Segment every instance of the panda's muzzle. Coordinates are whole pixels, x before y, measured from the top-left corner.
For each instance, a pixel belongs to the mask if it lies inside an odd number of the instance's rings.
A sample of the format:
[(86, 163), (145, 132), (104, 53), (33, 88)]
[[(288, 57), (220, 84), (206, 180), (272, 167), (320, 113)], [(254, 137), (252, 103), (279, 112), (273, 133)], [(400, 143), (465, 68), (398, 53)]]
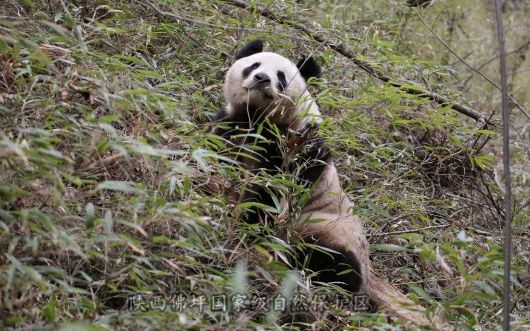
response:
[(266, 87), (271, 85), (271, 80), (269, 76), (267, 74), (263, 73), (258, 73), (254, 75), (254, 79), (255, 83), (251, 86), (254, 88), (261, 88)]

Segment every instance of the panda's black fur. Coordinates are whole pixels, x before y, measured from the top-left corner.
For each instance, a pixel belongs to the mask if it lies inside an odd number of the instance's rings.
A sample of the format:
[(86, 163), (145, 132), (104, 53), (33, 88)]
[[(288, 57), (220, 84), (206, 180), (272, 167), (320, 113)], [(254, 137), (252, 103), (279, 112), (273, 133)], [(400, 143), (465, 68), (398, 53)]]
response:
[[(212, 119), (215, 125), (213, 132), (237, 144), (241, 144), (241, 134), (260, 134), (263, 138), (255, 141), (259, 148), (257, 161), (243, 160), (248, 163), (248, 167), (257, 171), (266, 171), (270, 176), (282, 171), (295, 175), (298, 184), (314, 190), (306, 204), (304, 222), (311, 223), (305, 226), (302, 222), (293, 226), (300, 232), (304, 242), (324, 247), (326, 251), (316, 249), (306, 250), (301, 254), (300, 259), (307, 259), (308, 268), (318, 273), (317, 280), (325, 282), (336, 282), (344, 288), (354, 293), (364, 293), (368, 266), (367, 247), (360, 221), (354, 216), (348, 214), (348, 201), (341, 189), (329, 149), (318, 132), (318, 121), (308, 120), (309, 115), (301, 119), (294, 116), (303, 109), (309, 109), (310, 116), (319, 115), (318, 108), (307, 91), (306, 81), (321, 74), (320, 66), (311, 57), (302, 59), (295, 65), (288, 60), (274, 53), (262, 53), (264, 43), (260, 40), (255, 40), (244, 46), (236, 55), (236, 61), (227, 74), (225, 85), (225, 98), (228, 102)], [(275, 201), (265, 188), (256, 185), (249, 188), (243, 198), (243, 202), (256, 202), (272, 206)], [(253, 223), (264, 219), (267, 215), (259, 208), (252, 208), (242, 216), (246, 222)], [(298, 143), (293, 149), (296, 155), (286, 162), (285, 156), (286, 142), (289, 138)], [(323, 215), (324, 222), (320, 225), (309, 218), (313, 213)], [(297, 93), (309, 99), (295, 102), (289, 99), (296, 99)], [(247, 85), (247, 96), (244, 89), (229, 84)], [(287, 115), (279, 116), (275, 113), (279, 107)], [(253, 87), (254, 80), (259, 85), (266, 85), (265, 89)], [(267, 62), (268, 67), (261, 73), (260, 69), (264, 66), (262, 62)], [(346, 243), (351, 242), (352, 248)]]

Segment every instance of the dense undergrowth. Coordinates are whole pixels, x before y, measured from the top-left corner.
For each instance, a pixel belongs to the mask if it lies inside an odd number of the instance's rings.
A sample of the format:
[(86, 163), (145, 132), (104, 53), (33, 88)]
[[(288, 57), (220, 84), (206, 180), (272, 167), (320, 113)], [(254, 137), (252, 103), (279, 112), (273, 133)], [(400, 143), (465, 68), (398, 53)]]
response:
[[(208, 133), (208, 116), (223, 104), (222, 80), (237, 48), (246, 40), (260, 37), (268, 42), (268, 48), (295, 59), (312, 52), (325, 69), (324, 75), (310, 87), (327, 119), (321, 130), (332, 148), (344, 187), (354, 204), (353, 212), (363, 217), (371, 245), (374, 269), (416, 301), (445, 316), (458, 329), (490, 330), (500, 327), (502, 292), (502, 196), (498, 128), (477, 128), (476, 123), (451, 109), (386, 86), (357, 69), (353, 63), (290, 27), (267, 20), (258, 13), (263, 7), (304, 24), (330, 40), (340, 41), (365, 60), (397, 79), (423, 85), (499, 120), (499, 92), (457, 62), (417, 19), (416, 10), (454, 47), (467, 40), (467, 49), (457, 48), (471, 63), (481, 63), (496, 54), (489, 7), (469, 1), (441, 1), (422, 9), (407, 8), (402, 1), (298, 1), (265, 1), (245, 11), (220, 1), (155, 1), (156, 5), (181, 18), (165, 15), (145, 1), (3, 1), (0, 13), (0, 328), (110, 330), (225, 327), (272, 328), (287, 327), (400, 329), (399, 322), (390, 323), (384, 314), (351, 313), (339, 305), (320, 303), (316, 312), (302, 316), (274, 308), (256, 309), (253, 302), (229, 303), (229, 309), (215, 309), (210, 300), (227, 296), (228, 303), (239, 295), (273, 298), (281, 294), (291, 306), (301, 294), (311, 298), (327, 288), (307, 282), (307, 273), (288, 266), (293, 244), (279, 239), (275, 227), (240, 224), (235, 216), (242, 207), (230, 198), (253, 177), (221, 155), (224, 143)], [(529, 127), (527, 119), (514, 107), (513, 179), (514, 185), (513, 327), (520, 330), (530, 327), (528, 221), (530, 191), (528, 187)], [(530, 29), (517, 23), (529, 17), (529, 3), (513, 0), (505, 4), (509, 45), (514, 49)], [(528, 48), (510, 58), (514, 71), (511, 81), (512, 94), (528, 104), (527, 81), (515, 72), (523, 68)], [(285, 177), (259, 178), (282, 193), (284, 199), (295, 199), (297, 190)], [(484, 68), (495, 78), (495, 61)], [(269, 211), (276, 215), (284, 212), (280, 203)]]

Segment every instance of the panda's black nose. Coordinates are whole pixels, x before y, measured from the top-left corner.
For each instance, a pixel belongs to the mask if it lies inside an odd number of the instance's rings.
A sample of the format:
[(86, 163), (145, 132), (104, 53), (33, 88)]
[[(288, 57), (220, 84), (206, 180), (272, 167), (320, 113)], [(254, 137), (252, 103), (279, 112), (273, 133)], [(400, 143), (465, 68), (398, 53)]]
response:
[(257, 82), (262, 83), (270, 83), (270, 78), (267, 74), (263, 73), (258, 73), (254, 75), (254, 78)]

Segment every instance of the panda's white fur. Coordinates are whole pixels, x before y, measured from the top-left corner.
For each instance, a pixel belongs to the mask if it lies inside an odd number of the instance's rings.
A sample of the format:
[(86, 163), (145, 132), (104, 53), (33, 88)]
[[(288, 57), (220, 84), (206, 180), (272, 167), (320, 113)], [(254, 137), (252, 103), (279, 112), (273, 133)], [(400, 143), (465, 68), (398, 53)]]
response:
[[(221, 135), (226, 135), (241, 128), (249, 132), (265, 120), (283, 128), (283, 134), (289, 139), (294, 136), (297, 141), (288, 153), (298, 153), (294, 158), (302, 161), (302, 170), (298, 170), (298, 174), (308, 183), (311, 190), (310, 198), (302, 209), (300, 218), (293, 221), (293, 227), (305, 242), (321, 246), (325, 250), (311, 250), (306, 252), (300, 257), (308, 260), (308, 268), (318, 272), (317, 279), (327, 282), (333, 281), (355, 293), (365, 293), (369, 269), (368, 248), (361, 221), (349, 212), (350, 202), (341, 188), (337, 171), (328, 150), (321, 139), (306, 138), (318, 136), (318, 124), (322, 121), (318, 106), (308, 91), (306, 78), (320, 74), (320, 67), (310, 58), (303, 60), (296, 65), (288, 59), (276, 53), (262, 51), (262, 42), (254, 41), (243, 48), (238, 54), (235, 61), (226, 74), (224, 88), (226, 105), (216, 117), (217, 122), (233, 123), (228, 129), (213, 131)], [(274, 173), (285, 161), (284, 156), (285, 148), (277, 148), (280, 143), (272, 137), (266, 137), (272, 142), (264, 147), (263, 160), (257, 163), (246, 159), (247, 167), (264, 169)], [(262, 192), (245, 199), (267, 204), (268, 195)], [(309, 67), (303, 67), (307, 61)]]

